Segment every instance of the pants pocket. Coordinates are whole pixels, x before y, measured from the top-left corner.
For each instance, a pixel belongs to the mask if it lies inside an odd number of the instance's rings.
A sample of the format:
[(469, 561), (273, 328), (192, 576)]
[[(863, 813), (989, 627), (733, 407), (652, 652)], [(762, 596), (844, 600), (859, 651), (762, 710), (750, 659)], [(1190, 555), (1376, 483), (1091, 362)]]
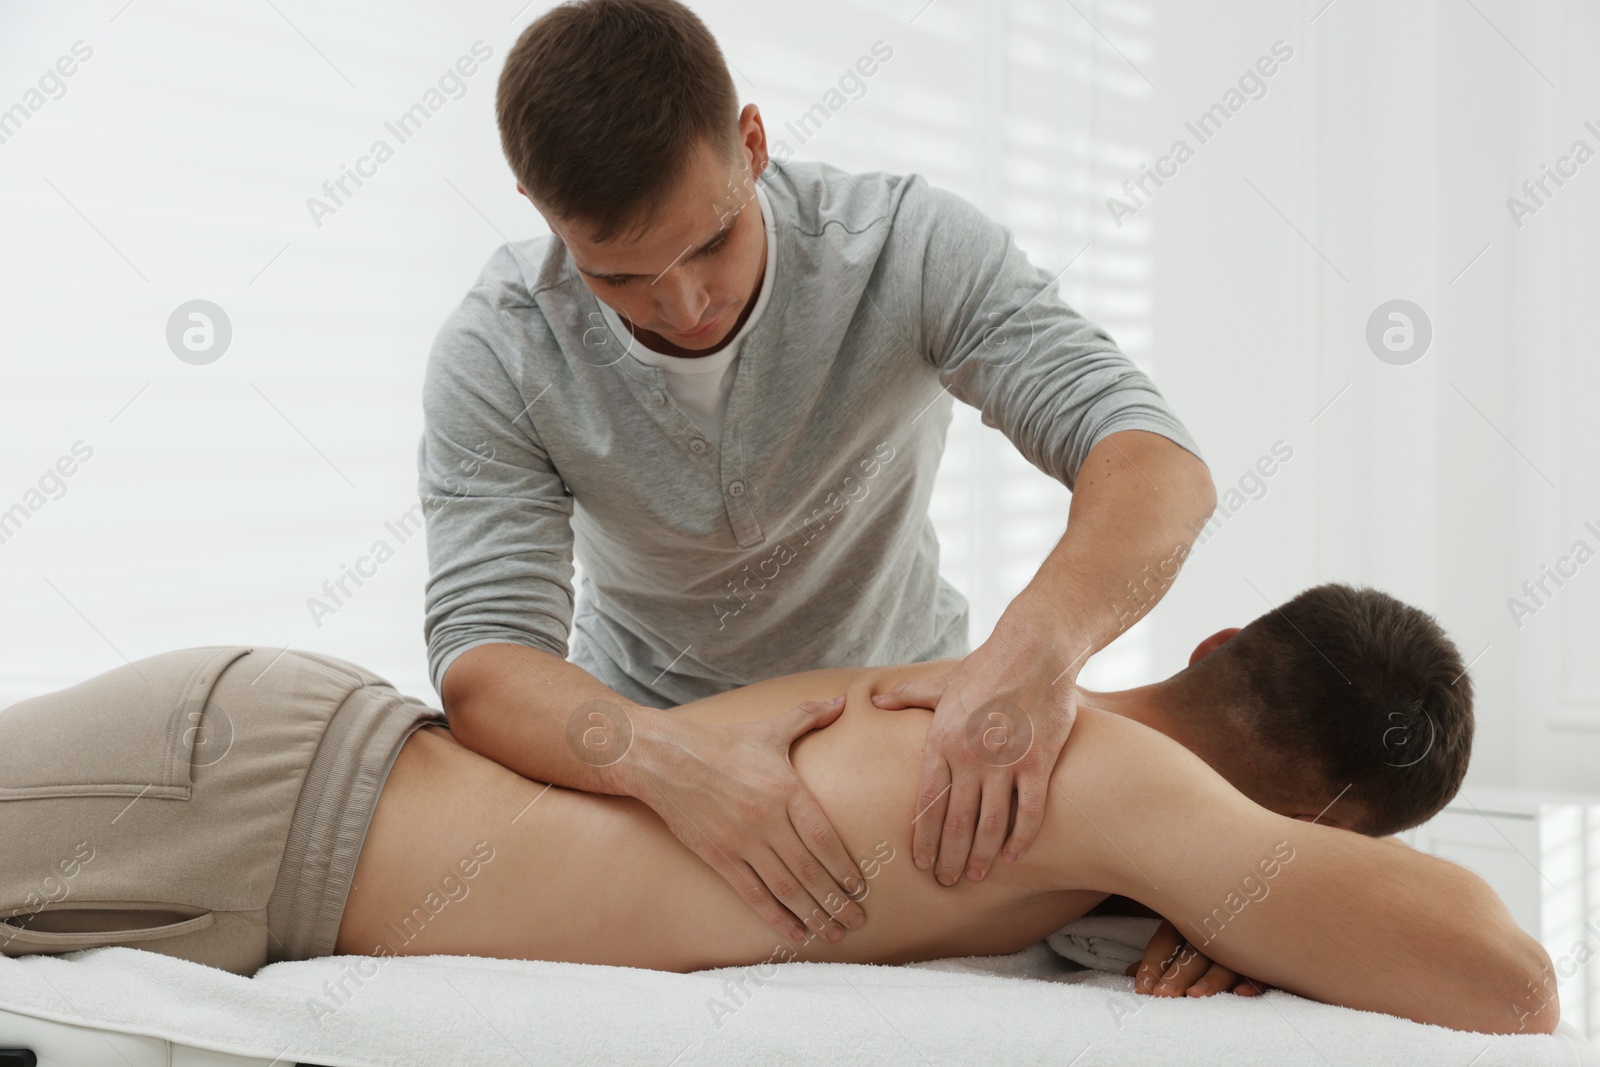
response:
[(22, 701), (0, 712), (0, 800), (22, 800), (55, 797), (132, 796), (188, 800), (192, 789), (191, 772), (198, 744), (205, 744), (208, 733), (225, 728), (226, 711), (210, 705), (211, 690), (227, 666), (253, 649), (245, 646), (205, 646), (158, 654), (103, 673), (71, 687)]
[(40, 953), (53, 954), (106, 946), (142, 947), (146, 943), (191, 934), (210, 927), (216, 919), (213, 911), (191, 906), (151, 903), (103, 901), (79, 901), (68, 905), (0, 920), (0, 953), (10, 956)]

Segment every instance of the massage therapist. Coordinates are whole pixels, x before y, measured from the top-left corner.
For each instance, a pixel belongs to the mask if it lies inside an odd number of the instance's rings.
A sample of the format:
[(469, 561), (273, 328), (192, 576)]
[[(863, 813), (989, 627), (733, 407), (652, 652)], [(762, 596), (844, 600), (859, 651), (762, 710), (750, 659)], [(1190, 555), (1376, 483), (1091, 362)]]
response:
[[(1048, 777), (1074, 722), (1073, 684), (1085, 661), (1159, 601), (1216, 500), (1196, 444), (1156, 389), (1105, 333), (1059, 299), (1054, 277), (1030, 264), (1005, 228), (917, 174), (847, 173), (823, 163), (772, 158), (757, 105), (743, 105), (707, 27), (677, 0), (588, 0), (556, 7), (528, 26), (509, 53), (496, 93), (501, 143), (518, 185), (554, 235), (501, 245), (436, 336), (427, 365), (418, 464), (430, 563), (425, 626), (431, 676), (459, 741), (530, 779), (643, 800), (783, 936), (839, 938), (865, 920), (858, 868), (786, 758), (791, 742), (839, 715), (842, 705), (806, 704), (775, 720), (713, 726), (681, 721), (668, 708), (769, 677), (810, 669), (962, 658), (936, 685), (889, 694), (882, 707), (932, 707), (911, 860), (949, 886), (1023, 852), (1038, 831)], [(943, 579), (928, 506), (955, 397), (978, 408), (1031, 462), (1073, 490), (1067, 532), (978, 649), (969, 649), (966, 599)], [(857, 65), (864, 76), (894, 53), (882, 41)], [(575, 599), (573, 557), (585, 570)]]

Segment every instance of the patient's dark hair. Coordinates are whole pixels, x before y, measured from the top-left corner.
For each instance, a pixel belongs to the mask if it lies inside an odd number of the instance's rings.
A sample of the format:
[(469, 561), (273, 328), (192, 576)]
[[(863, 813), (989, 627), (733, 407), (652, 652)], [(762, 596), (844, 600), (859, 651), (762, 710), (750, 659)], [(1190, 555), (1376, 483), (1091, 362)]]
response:
[(1207, 731), (1228, 730), (1255, 761), (1252, 776), (1260, 793), (1303, 805), (1332, 804), (1327, 816), (1362, 833), (1383, 837), (1420, 824), (1442, 809), (1458, 792), (1467, 768), (1473, 731), (1472, 686), (1457, 648), (1431, 615), (1373, 588), (1331, 583), (1313, 587), (1256, 619), (1171, 680), (1190, 724)]
[(496, 118), (509, 167), (536, 205), (559, 220), (583, 223), (597, 243), (646, 230), (683, 174), (697, 145), (705, 145), (732, 166), (739, 158), (739, 99), (720, 48), (702, 20), (677, 0), (576, 0), (556, 6), (527, 26), (509, 52), (497, 86)]

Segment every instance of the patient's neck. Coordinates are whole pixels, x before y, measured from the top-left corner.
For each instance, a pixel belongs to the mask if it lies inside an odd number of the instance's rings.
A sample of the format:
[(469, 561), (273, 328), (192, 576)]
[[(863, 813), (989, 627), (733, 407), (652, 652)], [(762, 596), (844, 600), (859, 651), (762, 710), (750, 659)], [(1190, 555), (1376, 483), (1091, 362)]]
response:
[(1136, 721), (1156, 730), (1193, 749), (1196, 739), (1187, 736), (1183, 728), (1183, 717), (1177, 713), (1176, 701), (1164, 682), (1121, 690), (1095, 691), (1079, 687), (1080, 703)]
[(1100, 692), (1079, 688), (1080, 703), (1136, 721), (1166, 735), (1198, 756), (1242, 792), (1261, 805), (1285, 814), (1295, 814), (1277, 802), (1282, 799), (1266, 789), (1255, 760), (1247, 747), (1234, 743), (1223, 743), (1216, 724), (1227, 720), (1227, 708), (1208, 705), (1202, 717), (1193, 709), (1187, 709), (1169, 680), (1129, 689)]
[(1193, 715), (1187, 715), (1169, 678), (1128, 689), (1108, 689), (1103, 693), (1078, 686), (1078, 699), (1084, 704), (1141, 723), (1181, 744), (1225, 776), (1236, 769), (1218, 762), (1223, 753), (1216, 752), (1213, 739), (1197, 732)]

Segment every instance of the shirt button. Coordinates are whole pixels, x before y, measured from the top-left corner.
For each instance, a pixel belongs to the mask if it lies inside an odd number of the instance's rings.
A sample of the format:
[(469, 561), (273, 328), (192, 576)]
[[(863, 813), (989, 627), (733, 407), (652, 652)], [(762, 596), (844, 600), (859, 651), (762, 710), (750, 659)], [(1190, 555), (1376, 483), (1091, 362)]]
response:
[(654, 403), (658, 406), (664, 405), (666, 402), (666, 396), (664, 392), (658, 390), (653, 395)]
[(728, 487), (728, 491), (733, 497), (742, 496), (744, 492), (744, 482), (737, 480), (730, 483)]
[(689, 445), (690, 451), (697, 455), (704, 453), (707, 447), (707, 443), (704, 439), (698, 438), (694, 438)]

